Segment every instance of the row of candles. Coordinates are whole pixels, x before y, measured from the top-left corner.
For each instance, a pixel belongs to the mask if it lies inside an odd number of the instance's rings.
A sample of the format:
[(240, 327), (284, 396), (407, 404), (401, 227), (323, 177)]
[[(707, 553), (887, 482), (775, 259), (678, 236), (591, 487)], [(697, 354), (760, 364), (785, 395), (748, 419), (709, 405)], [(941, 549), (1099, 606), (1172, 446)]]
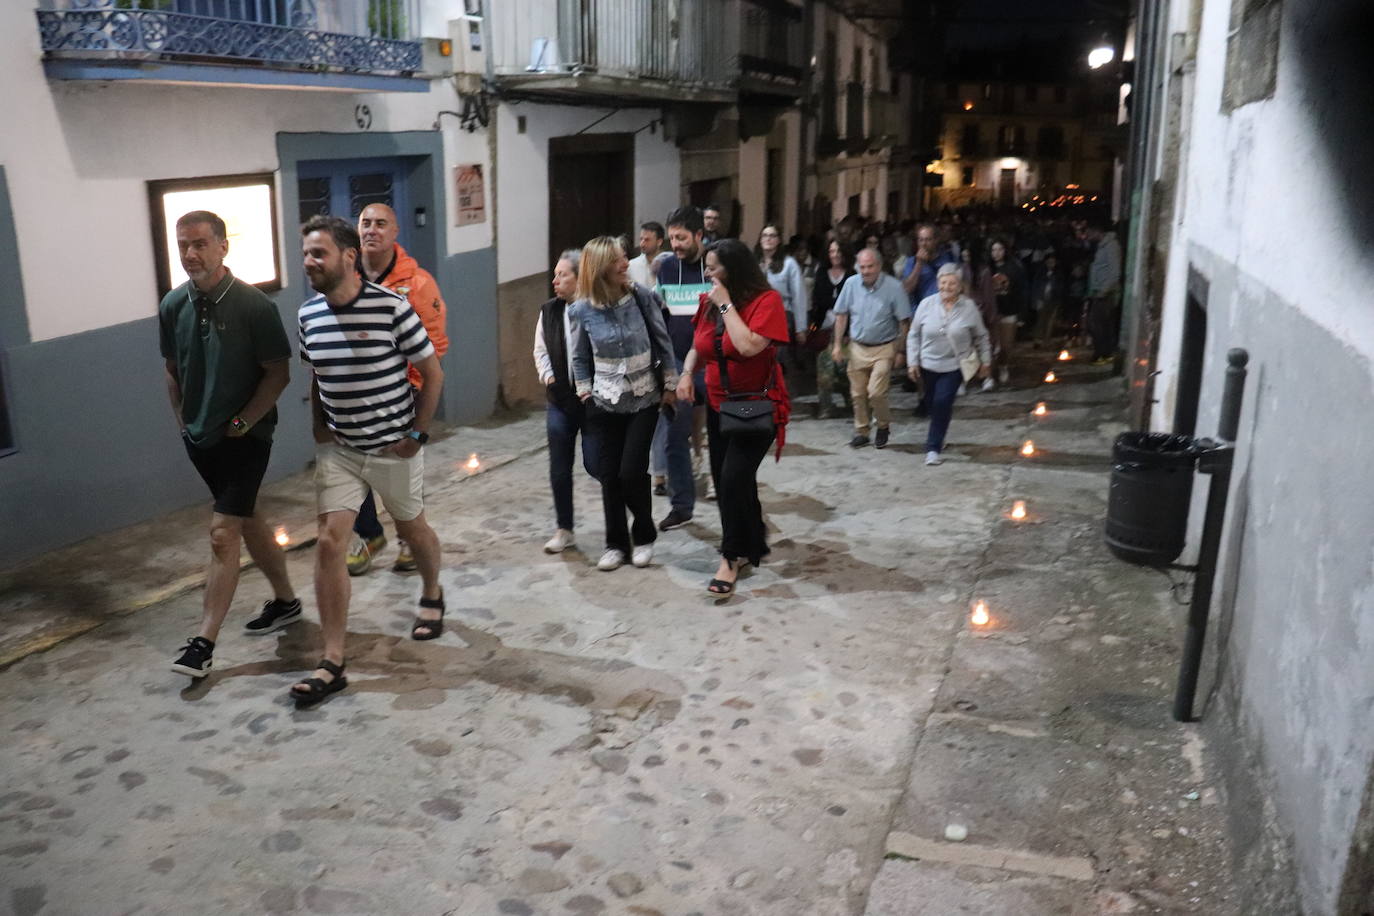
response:
[[(986, 600), (978, 599), (973, 603), (970, 614), (970, 623), (976, 628), (986, 628), (993, 622)], [(1025, 521), (1028, 517), (1027, 502), (1022, 499), (1015, 499), (1007, 516), (1014, 522)], [(1037, 453), (1033, 440), (1027, 438), (1018, 452), (1024, 457), (1032, 457)], [(1047, 403), (1042, 401), (1037, 403), (1031, 412), (1032, 417), (1043, 418), (1049, 414)], [(1044, 383), (1051, 384), (1058, 382), (1056, 375), (1051, 369), (1044, 377)], [(1061, 363), (1071, 360), (1071, 354), (1066, 350), (1061, 350), (1057, 358)]]

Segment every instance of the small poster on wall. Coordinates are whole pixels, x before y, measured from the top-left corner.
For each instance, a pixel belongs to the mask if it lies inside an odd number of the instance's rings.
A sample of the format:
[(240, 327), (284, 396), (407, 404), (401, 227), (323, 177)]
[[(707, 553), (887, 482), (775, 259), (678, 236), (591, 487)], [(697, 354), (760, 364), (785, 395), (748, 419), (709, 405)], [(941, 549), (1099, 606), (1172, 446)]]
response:
[(463, 226), (485, 222), (484, 183), (481, 163), (455, 166), (455, 177), (457, 202), (455, 226)]

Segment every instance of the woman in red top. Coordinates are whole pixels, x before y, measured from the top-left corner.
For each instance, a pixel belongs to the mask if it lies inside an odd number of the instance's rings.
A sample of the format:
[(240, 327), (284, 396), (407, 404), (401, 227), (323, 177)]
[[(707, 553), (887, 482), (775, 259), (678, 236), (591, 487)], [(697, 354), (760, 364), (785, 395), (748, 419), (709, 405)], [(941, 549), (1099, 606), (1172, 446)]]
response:
[[(757, 469), (775, 441), (779, 458), (790, 413), (790, 401), (777, 360), (777, 347), (790, 341), (788, 318), (780, 295), (772, 289), (749, 248), (738, 240), (728, 239), (715, 243), (705, 255), (705, 275), (712, 284), (712, 292), (702, 295), (694, 323), (694, 347), (686, 356), (677, 394), (690, 398), (692, 373), (699, 366), (704, 366), (708, 400), (708, 439), (712, 477), (717, 493), (723, 533), (719, 569), (707, 587), (710, 593), (722, 596), (732, 594), (742, 564), (758, 564), (769, 551), (757, 486)], [(772, 400), (775, 430), (765, 435), (721, 436), (719, 407), (726, 398), (716, 347), (718, 334), (732, 393), (751, 393)]]

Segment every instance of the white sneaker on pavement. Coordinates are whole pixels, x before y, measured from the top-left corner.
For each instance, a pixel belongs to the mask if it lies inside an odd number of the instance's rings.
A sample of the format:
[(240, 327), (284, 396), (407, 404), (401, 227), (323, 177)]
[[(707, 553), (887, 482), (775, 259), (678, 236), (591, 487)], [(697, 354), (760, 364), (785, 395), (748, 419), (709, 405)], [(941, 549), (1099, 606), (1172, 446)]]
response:
[(607, 549), (603, 554), (597, 564), (597, 568), (602, 571), (611, 571), (616, 569), (623, 565), (625, 558), (624, 552), (617, 549)]
[(559, 553), (567, 549), (575, 546), (575, 537), (573, 532), (569, 530), (559, 528), (551, 538), (544, 544), (543, 549), (545, 553), (554, 554)]
[(963, 396), (967, 394), (967, 388), (966, 383), (961, 383), (957, 390), (956, 396)]
[(942, 464), (943, 460), (940, 453), (937, 451), (928, 451), (926, 454), (924, 464), (928, 466), (937, 466)]
[(984, 392), (992, 392), (996, 387), (996, 383), (993, 377), (991, 375), (983, 381), (981, 389)]
[(654, 551), (652, 545), (641, 545), (634, 548), (632, 552), (632, 563), (635, 567), (642, 568), (648, 567), (651, 563), (653, 559)]

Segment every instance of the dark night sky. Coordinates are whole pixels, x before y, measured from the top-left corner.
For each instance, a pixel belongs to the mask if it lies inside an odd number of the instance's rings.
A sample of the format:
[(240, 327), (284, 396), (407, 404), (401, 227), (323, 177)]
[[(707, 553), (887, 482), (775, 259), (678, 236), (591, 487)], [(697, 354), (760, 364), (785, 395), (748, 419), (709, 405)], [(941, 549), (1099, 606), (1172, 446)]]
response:
[(953, 14), (948, 34), (950, 48), (983, 48), (1012, 45), (1022, 40), (1037, 41), (1060, 39), (1084, 43), (1094, 41), (1105, 29), (1114, 33), (1121, 29), (1121, 18), (1130, 8), (1129, 0), (955, 0), (950, 4)]

